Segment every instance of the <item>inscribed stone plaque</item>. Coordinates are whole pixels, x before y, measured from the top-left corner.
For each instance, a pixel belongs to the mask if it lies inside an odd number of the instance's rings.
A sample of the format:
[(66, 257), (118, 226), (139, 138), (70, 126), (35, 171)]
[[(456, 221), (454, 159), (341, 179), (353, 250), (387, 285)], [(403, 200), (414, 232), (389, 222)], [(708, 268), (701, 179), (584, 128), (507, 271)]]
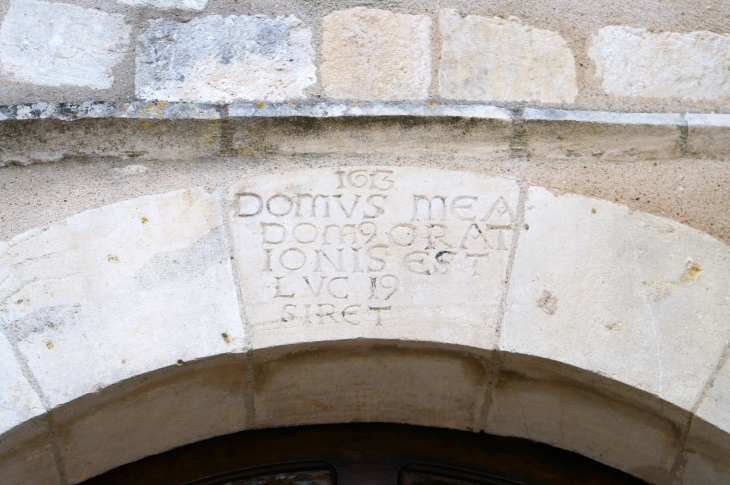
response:
[(236, 264), (253, 347), (259, 348), (296, 342), (330, 340), (362, 337), (413, 340), (436, 340), (485, 348), (491, 347), (502, 292), (519, 195), (519, 186), (513, 181), (450, 171), (381, 167), (312, 170), (242, 179), (230, 192), (228, 202)]

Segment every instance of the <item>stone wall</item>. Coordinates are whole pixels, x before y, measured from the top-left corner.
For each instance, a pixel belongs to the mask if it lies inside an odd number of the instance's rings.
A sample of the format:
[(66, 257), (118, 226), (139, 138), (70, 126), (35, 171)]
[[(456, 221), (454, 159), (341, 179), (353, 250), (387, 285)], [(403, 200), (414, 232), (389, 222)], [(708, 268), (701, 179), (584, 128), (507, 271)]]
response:
[(553, 1), (273, 2), (266, 0), (10, 0), (0, 4), (0, 227), (0, 302), (0, 471), (3, 483), (75, 484), (125, 463), (190, 442), (245, 429), (315, 423), (382, 421), (455, 428), (526, 438), (573, 450), (657, 485), (728, 483), (730, 447), (730, 336), (730, 90), (730, 3), (717, 1)]
[(727, 112), (730, 95), (727, 21), (730, 9), (725, 1), (696, 1), (587, 2), (576, 0), (514, 4), (507, 2), (420, 1), (397, 4), (370, 2), (369, 9), (344, 2), (290, 2), (285, 6), (260, 0), (81, 0), (62, 2), (11, 0), (0, 5), (0, 102), (7, 104), (62, 101), (125, 101), (136, 98), (142, 100), (226, 103), (247, 101), (272, 102), (329, 99), (352, 101), (431, 101), (435, 103), (480, 102), (508, 105), (523, 102), (572, 109), (604, 109), (628, 111)]

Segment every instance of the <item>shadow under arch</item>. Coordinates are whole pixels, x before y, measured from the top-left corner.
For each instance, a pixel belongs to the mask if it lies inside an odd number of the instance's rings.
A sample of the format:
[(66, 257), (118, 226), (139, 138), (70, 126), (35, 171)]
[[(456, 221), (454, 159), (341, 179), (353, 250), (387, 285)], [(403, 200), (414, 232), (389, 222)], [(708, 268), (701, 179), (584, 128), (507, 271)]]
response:
[[(682, 459), (690, 413), (645, 392), (583, 369), (533, 356), (490, 351), (442, 343), (357, 339), (281, 346), (238, 354), (223, 354), (145, 373), (76, 399), (1, 436), (0, 453), (19, 470), (37, 450), (50, 447), (62, 459), (57, 465), (69, 483), (80, 483), (131, 462), (203, 440), (247, 430), (295, 426), (352, 423), (390, 423), (452, 429), (527, 439), (571, 451), (655, 484), (673, 483)], [(727, 441), (726, 433), (706, 422), (706, 433)], [(50, 441), (44, 429), (50, 419)]]

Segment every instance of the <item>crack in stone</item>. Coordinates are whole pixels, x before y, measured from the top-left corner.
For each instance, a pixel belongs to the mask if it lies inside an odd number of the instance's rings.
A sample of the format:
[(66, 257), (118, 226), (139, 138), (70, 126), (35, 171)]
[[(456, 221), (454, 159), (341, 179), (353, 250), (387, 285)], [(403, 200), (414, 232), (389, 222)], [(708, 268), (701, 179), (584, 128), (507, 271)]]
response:
[(528, 196), (529, 185), (523, 181), (518, 181), (520, 189), (519, 199), (516, 214), (516, 219), (513, 224), (512, 238), (508, 260), (505, 270), (505, 279), (503, 284), (494, 339), (491, 346), (490, 373), (489, 381), (485, 389), (485, 394), (479, 415), (481, 420), (480, 425), (482, 429), (486, 427), (488, 416), (494, 397), (494, 388), (499, 380), (504, 359), (499, 347), (503, 328), (511, 277), (520, 235), (525, 219), (525, 209)]
[(512, 129), (509, 146), (510, 152), (510, 157), (516, 159), (529, 159), (529, 153), (527, 147), (527, 141), (528, 137), (522, 108), (513, 110)]
[(677, 485), (681, 485), (684, 479), (683, 475), (687, 461), (686, 450), (686, 443), (695, 417), (710, 390), (714, 387), (715, 380), (730, 358), (730, 341), (725, 346), (717, 364), (702, 390), (700, 392), (690, 412), (680, 437), (680, 443), (671, 472), (672, 484)]
[[(245, 312), (244, 301), (240, 285), (240, 281), (232, 242), (232, 233), (226, 203), (221, 191), (218, 194), (218, 206), (223, 219), (223, 224), (224, 228), (223, 235), (224, 241), (227, 246), (230, 257), (229, 262), (231, 266), (238, 303), (239, 309), (239, 316), (244, 332), (244, 346), (246, 349), (246, 360), (245, 380), (247, 389), (244, 389), (245, 423), (247, 429), (255, 428), (256, 420), (256, 415), (254, 395), (254, 385), (255, 379), (254, 370), (253, 349), (249, 329), (248, 319)], [(226, 187), (221, 190), (225, 191)]]
[(681, 113), (681, 119), (682, 123), (679, 125), (679, 129), (680, 133), (679, 139), (680, 157), (687, 157), (689, 154), (689, 132), (688, 125), (685, 114)]
[(16, 360), (21, 369), (23, 375), (39, 398), (46, 412), (42, 417), (46, 425), (47, 433), (47, 437), (50, 444), (56, 470), (59, 477), (60, 485), (68, 485), (63, 457), (59, 443), (60, 442), (57, 424), (54, 417), (50, 401), (43, 391), (39, 382), (28, 365), (28, 359), (19, 349), (17, 336), (3, 325), (0, 325), (0, 330), (9, 342)]

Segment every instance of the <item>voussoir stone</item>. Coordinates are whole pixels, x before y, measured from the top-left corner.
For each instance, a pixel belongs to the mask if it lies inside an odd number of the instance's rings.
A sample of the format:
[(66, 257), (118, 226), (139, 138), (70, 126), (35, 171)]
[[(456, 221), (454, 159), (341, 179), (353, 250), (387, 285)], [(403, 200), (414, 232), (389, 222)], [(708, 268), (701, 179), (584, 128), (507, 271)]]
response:
[(241, 351), (246, 347), (218, 199), (200, 189), (190, 189), (162, 195), (143, 197), (85, 212), (45, 228), (22, 234), (3, 246), (0, 256), (0, 318), (3, 330), (15, 343), (52, 407), (148, 371), (216, 354)]
[(441, 9), (439, 20), (442, 37), (442, 51), (439, 75), (439, 92), (444, 98), (474, 101), (534, 101), (550, 103), (573, 103), (577, 94), (575, 61), (566, 41), (557, 33), (524, 25), (519, 21), (470, 15), (463, 17), (455, 9)]
[(201, 11), (206, 7), (208, 0), (117, 0), (118, 2), (134, 6), (151, 6), (156, 8), (165, 10), (174, 9), (196, 11)]
[(229, 192), (228, 207), (236, 264), (253, 347), (260, 348), (302, 342), (364, 338), (432, 341), (461, 344), (478, 348), (492, 348), (519, 196), (519, 187), (516, 181), (456, 172), (424, 169), (365, 167), (304, 171), (242, 179)]
[(707, 391), (702, 400), (691, 425), (686, 442), (685, 455), (686, 462), (683, 473), (683, 483), (689, 485), (719, 485), (730, 483), (730, 463), (727, 458), (730, 453), (730, 401), (730, 366), (726, 361), (719, 371), (714, 381)]
[[(43, 413), (45, 409), (37, 393), (32, 387), (23, 372), (10, 342), (3, 333), (0, 333), (0, 375), (0, 434), (1, 434), (30, 419)], [(4, 316), (0, 311), (0, 322)]]
[(588, 52), (596, 66), (596, 75), (607, 93), (618, 96), (657, 98), (674, 98), (698, 101), (727, 99), (730, 94), (730, 35), (703, 31), (692, 32), (684, 34), (673, 32), (652, 33), (647, 30), (623, 26), (606, 26), (593, 36)]
[(327, 96), (336, 99), (379, 100), (411, 100), (427, 98), (431, 79), (431, 58), (430, 35), (432, 21), (428, 16), (420, 15), (396, 14), (385, 10), (358, 7), (336, 12), (323, 17), (323, 44), (322, 51), (324, 59), (320, 67), (324, 91)]
[(574, 195), (555, 196), (542, 188), (531, 188), (526, 206), (525, 225), (520, 237), (512, 274), (500, 346), (503, 350), (548, 358), (600, 374), (657, 396), (685, 410), (691, 410), (718, 363), (730, 333), (730, 249), (718, 240), (675, 221), (643, 213), (631, 213), (627, 207)]
[(162, 19), (152, 20), (147, 31), (142, 35), (136, 62), (136, 93), (139, 98), (169, 101), (192, 101), (216, 103), (239, 101), (281, 101), (305, 97), (305, 90), (316, 82), (316, 68), (312, 60), (314, 53), (311, 43), (311, 30), (294, 16), (271, 19), (264, 16), (229, 16), (211, 15), (183, 23)]
[(13, 0), (0, 29), (0, 62), (2, 73), (12, 80), (50, 86), (80, 86), (98, 89), (110, 89), (114, 81), (112, 70), (123, 58), (129, 50), (129, 38), (131, 27), (126, 24), (122, 15), (105, 13), (100, 11), (62, 3), (50, 3), (33, 0)]

